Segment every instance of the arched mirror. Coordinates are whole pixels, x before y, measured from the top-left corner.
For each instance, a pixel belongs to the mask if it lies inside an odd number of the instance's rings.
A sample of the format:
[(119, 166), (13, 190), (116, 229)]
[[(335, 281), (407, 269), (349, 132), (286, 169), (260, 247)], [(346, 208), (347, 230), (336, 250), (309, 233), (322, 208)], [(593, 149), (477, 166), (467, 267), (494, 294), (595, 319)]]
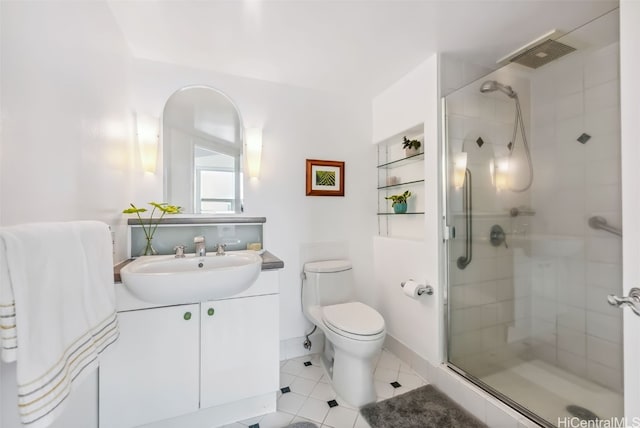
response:
[(242, 173), (243, 131), (241, 117), (234, 103), (223, 93), (213, 88), (201, 86), (193, 86), (178, 90), (168, 100), (163, 111), (163, 152), (165, 201), (183, 207), (184, 213), (223, 214), (238, 213), (242, 212)]

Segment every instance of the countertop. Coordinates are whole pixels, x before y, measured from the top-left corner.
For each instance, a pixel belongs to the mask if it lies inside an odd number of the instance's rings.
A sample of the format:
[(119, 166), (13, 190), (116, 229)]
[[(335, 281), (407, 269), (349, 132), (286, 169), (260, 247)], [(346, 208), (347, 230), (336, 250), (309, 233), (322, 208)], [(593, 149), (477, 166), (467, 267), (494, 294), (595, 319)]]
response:
[(266, 250), (262, 255), (263, 262), (262, 263), (262, 270), (266, 270), (279, 269), (284, 268), (284, 262), (280, 259), (271, 253)]
[[(225, 216), (192, 215), (183, 215), (179, 214), (156, 219), (143, 218), (143, 222), (145, 225), (150, 224), (159, 224), (164, 225), (181, 224), (204, 225), (227, 224), (261, 224), (266, 222), (266, 217)], [(128, 225), (132, 226), (141, 225), (140, 220), (136, 218), (128, 218)]]
[[(262, 265), (262, 271), (267, 270), (280, 269), (284, 267), (284, 262), (280, 259), (271, 253), (266, 250), (261, 256), (263, 260)], [(121, 262), (114, 266), (114, 282), (117, 283), (121, 282), (120, 271), (123, 267), (135, 259), (129, 259)]]

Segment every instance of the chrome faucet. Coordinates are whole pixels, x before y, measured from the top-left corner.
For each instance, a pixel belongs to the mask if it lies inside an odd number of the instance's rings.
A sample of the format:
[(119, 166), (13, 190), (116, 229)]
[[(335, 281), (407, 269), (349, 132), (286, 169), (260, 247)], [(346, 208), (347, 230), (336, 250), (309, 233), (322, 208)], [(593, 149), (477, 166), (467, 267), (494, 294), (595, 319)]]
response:
[(204, 236), (198, 236), (194, 238), (195, 248), (195, 253), (197, 257), (204, 256), (206, 256), (206, 253), (205, 240)]
[(224, 256), (225, 254), (226, 244), (219, 243), (216, 247), (216, 256)]
[(184, 252), (185, 248), (185, 246), (183, 245), (178, 245), (174, 247), (175, 254), (175, 258), (184, 258), (185, 256)]

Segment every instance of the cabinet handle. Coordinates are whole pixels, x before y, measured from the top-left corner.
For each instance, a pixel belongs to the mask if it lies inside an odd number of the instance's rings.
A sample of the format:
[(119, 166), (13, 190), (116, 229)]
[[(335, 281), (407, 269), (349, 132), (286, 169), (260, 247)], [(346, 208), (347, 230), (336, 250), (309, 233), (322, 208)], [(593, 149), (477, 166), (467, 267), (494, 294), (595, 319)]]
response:
[(213, 316), (215, 312), (216, 311), (212, 308), (210, 308), (207, 310), (207, 314), (210, 316)]
[(185, 321), (186, 320), (190, 320), (192, 315), (191, 312), (185, 312), (183, 317)]

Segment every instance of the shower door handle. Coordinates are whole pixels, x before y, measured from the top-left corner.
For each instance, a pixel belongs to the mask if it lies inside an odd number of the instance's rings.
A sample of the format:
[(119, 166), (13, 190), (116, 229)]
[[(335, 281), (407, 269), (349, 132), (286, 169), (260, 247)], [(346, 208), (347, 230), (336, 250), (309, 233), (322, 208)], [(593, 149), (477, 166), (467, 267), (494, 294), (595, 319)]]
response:
[(636, 315), (640, 316), (640, 288), (634, 287), (629, 291), (629, 296), (625, 297), (620, 297), (613, 295), (608, 295), (607, 299), (609, 304), (613, 306), (619, 307), (626, 306), (630, 307)]

